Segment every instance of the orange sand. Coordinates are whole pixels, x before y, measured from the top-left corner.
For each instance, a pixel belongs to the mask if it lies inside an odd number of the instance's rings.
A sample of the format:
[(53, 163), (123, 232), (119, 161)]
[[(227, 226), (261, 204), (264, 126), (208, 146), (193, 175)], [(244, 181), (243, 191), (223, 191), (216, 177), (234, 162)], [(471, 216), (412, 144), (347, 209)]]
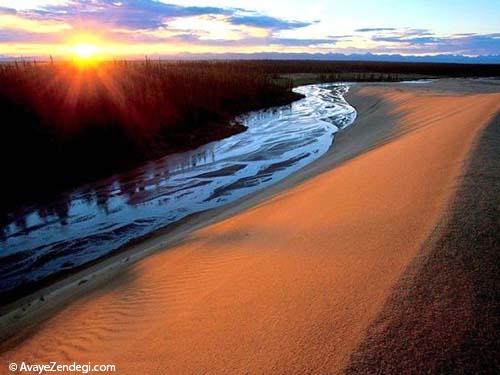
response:
[[(103, 288), (75, 301), (43, 324), (26, 339), (1, 354), (2, 363), (21, 360), (38, 363), (51, 361), (113, 363), (120, 374), (240, 373), (338, 373), (348, 362), (350, 354), (360, 342), (366, 329), (380, 310), (393, 287), (434, 226), (452, 193), (456, 179), (478, 132), (500, 108), (500, 94), (457, 95), (369, 85), (354, 92), (357, 101), (374, 95), (393, 107), (392, 117), (399, 118), (390, 141), (335, 168), (310, 179), (251, 209), (192, 233), (182, 244), (151, 256), (133, 265)], [(373, 107), (368, 112), (370, 121), (389, 121)], [(362, 109), (359, 120), (360, 124), (367, 119)]]

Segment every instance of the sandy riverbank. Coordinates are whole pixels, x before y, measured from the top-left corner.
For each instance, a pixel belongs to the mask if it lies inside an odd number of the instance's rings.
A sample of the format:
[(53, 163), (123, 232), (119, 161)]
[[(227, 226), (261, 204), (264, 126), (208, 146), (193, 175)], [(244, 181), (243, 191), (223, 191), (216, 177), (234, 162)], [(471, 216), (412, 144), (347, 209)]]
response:
[[(382, 312), (404, 273), (420, 253), (443, 216), (475, 141), (500, 108), (500, 90), (494, 84), (462, 81), (443, 81), (424, 86), (398, 84), (360, 85), (352, 90), (348, 100), (360, 111), (356, 124), (336, 137), (335, 146), (329, 154), (280, 184), (229, 207), (203, 214), (178, 226), (175, 230), (152, 239), (123, 254), (42, 292), (44, 298), (26, 299), (1, 320), (2, 335), (49, 315), (63, 303), (68, 305), (35, 329), (26, 329), (2, 345), (1, 362), (72, 362), (115, 363), (119, 373), (302, 373), (307, 372), (336, 373), (348, 366), (352, 354), (361, 348), (367, 332)], [(133, 264), (135, 258), (167, 245), (169, 251), (160, 251)]]

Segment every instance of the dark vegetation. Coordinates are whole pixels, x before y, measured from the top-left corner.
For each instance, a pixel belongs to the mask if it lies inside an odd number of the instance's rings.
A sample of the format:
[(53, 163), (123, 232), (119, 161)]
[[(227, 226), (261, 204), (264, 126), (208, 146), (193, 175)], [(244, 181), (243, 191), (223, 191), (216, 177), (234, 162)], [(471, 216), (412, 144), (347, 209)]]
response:
[(54, 64), (16, 63), (0, 65), (0, 116), (2, 120), (0, 143), (0, 155), (3, 167), (4, 192), (0, 199), (0, 207), (7, 207), (45, 196), (69, 187), (112, 174), (145, 160), (190, 148), (243, 131), (245, 126), (231, 123), (236, 115), (263, 107), (287, 104), (301, 97), (291, 92), (291, 82), (276, 84), (269, 75), (261, 71), (238, 64), (202, 62), (164, 63), (147, 61), (137, 62), (111, 62), (83, 68), (67, 63)]
[(0, 116), (2, 120), (0, 151), (4, 194), (0, 198), (0, 207), (4, 211), (18, 204), (45, 197), (68, 188), (129, 168), (142, 161), (190, 148), (243, 131), (244, 127), (233, 122), (234, 117), (245, 112), (265, 107), (287, 104), (299, 97), (290, 90), (294, 84), (331, 81), (392, 81), (431, 77), (500, 76), (500, 65), (423, 64), (403, 63), (303, 61), (208, 61), (162, 62), (146, 60), (133, 62), (122, 61), (102, 63), (93, 67), (80, 68), (70, 63), (47, 63), (21, 62), (0, 64)]
[(311, 61), (292, 61), (250, 61), (245, 63), (257, 69), (262, 69), (276, 79), (292, 79), (294, 85), (300, 85), (321, 82), (396, 82), (410, 80), (437, 78), (493, 77), (500, 77), (500, 65), (443, 64), (437, 63), (399, 63), (387, 62)]
[(259, 61), (251, 60), (238, 62), (250, 69), (276, 75), (303, 73), (311, 73), (331, 75), (356, 74), (360, 77), (368, 79), (373, 72), (373, 79), (378, 81), (380, 74), (389, 75), (395, 79), (399, 76), (412, 75), (421, 75), (431, 77), (491, 77), (500, 76), (500, 65), (496, 65), (492, 64), (488, 65), (425, 63), (404, 63), (382, 62), (348, 61), (319, 61), (297, 60), (269, 60)]

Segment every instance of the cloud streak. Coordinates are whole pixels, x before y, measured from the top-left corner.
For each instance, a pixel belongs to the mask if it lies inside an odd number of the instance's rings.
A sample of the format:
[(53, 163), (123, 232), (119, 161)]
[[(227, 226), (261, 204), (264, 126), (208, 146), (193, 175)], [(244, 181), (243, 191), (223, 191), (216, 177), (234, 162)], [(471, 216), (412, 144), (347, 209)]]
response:
[[(294, 29), (309, 26), (311, 22), (288, 20), (261, 14), (257, 12), (235, 8), (186, 6), (171, 4), (150, 0), (124, 0), (120, 1), (108, 0), (73, 0), (60, 5), (52, 5), (37, 9), (21, 12), (25, 17), (36, 19), (48, 19), (83, 24), (87, 23), (104, 25), (112, 27), (135, 29), (155, 29), (166, 25), (175, 18), (211, 15), (222, 15), (227, 17), (228, 22), (234, 25), (240, 25), (267, 28), (274, 30), (283, 30)], [(4, 7), (5, 11), (16, 11)]]
[(384, 42), (389, 44), (382, 47), (380, 51), (387, 52), (394, 50), (399, 51), (404, 49), (412, 53), (458, 53), (466, 55), (477, 55), (500, 54), (500, 33), (479, 34), (471, 33), (453, 34), (445, 36), (439, 36), (426, 29), (393, 29), (386, 33), (382, 32), (378, 32), (370, 37), (373, 42)]
[(364, 33), (374, 32), (385, 31), (393, 31), (398, 29), (392, 28), (359, 28), (361, 29), (356, 29), (355, 32)]
[(276, 30), (286, 30), (300, 28), (310, 26), (313, 22), (290, 21), (268, 16), (264, 15), (260, 15), (256, 13), (250, 13), (246, 15), (232, 15), (229, 19), (232, 24), (237, 25), (243, 25)]

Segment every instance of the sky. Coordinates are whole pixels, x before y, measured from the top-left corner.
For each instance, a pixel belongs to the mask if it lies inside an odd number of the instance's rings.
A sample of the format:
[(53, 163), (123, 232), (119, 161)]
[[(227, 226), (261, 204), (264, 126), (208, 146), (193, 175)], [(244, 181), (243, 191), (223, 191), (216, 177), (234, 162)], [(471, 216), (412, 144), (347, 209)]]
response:
[(39, 0), (0, 0), (0, 57), (47, 56), (64, 57), (70, 55), (77, 45), (95, 45), (100, 54), (107, 57), (174, 56), (179, 54), (276, 53), (289, 53), (394, 54), (420, 56), (447, 54), (451, 55), (474, 56), (500, 55), (500, 0), (286, 0), (67, 0), (61, 1)]

